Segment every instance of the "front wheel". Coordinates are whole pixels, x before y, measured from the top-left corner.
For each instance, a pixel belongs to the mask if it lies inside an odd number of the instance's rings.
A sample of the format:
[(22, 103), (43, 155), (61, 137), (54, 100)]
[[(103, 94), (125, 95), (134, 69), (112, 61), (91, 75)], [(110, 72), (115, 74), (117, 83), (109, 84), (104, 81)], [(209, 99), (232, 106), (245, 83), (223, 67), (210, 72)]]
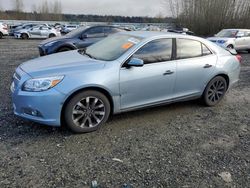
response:
[(50, 34), (49, 37), (50, 38), (56, 37), (56, 35), (54, 34)]
[(203, 95), (203, 99), (206, 105), (209, 106), (214, 106), (218, 104), (223, 98), (226, 93), (227, 89), (227, 84), (226, 79), (220, 76), (216, 76), (218, 77), (213, 78), (208, 84), (205, 90)]
[(58, 50), (56, 51), (59, 52), (64, 52), (72, 50), (71, 48), (67, 47), (62, 47)]
[(234, 49), (234, 46), (230, 44), (230, 45), (227, 46), (227, 49)]
[(103, 94), (99, 92), (91, 90), (90, 90), (79, 93), (70, 100), (66, 106), (64, 114), (65, 121), (68, 128), (70, 128), (73, 132), (80, 133), (84, 133), (91, 132), (96, 130), (107, 121), (110, 114), (110, 103), (106, 96)]
[(26, 34), (24, 32), (22, 35), (21, 33), (21, 38), (24, 40), (26, 40), (30, 37)]

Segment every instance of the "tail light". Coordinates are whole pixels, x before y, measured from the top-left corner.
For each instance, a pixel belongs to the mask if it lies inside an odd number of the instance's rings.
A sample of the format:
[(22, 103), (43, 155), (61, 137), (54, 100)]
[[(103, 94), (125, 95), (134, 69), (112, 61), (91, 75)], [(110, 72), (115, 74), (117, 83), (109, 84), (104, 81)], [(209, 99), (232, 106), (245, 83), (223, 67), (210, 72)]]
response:
[(242, 56), (238, 55), (236, 55), (236, 57), (240, 64), (241, 62), (242, 64)]

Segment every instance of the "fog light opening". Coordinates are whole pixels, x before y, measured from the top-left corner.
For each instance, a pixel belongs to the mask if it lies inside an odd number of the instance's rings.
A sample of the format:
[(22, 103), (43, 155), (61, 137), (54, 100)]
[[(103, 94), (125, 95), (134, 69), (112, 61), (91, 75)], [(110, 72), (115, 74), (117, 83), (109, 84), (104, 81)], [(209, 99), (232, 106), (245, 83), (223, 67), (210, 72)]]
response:
[(41, 113), (37, 110), (35, 109), (28, 108), (24, 108), (23, 112), (28, 115), (30, 115), (36, 117), (42, 117)]

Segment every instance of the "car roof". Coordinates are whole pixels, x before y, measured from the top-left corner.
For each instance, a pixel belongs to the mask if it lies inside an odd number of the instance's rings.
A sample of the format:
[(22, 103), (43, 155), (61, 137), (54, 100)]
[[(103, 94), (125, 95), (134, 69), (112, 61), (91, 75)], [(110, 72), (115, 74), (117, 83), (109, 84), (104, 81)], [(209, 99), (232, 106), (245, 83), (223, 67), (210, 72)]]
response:
[(183, 34), (174, 33), (170, 32), (146, 31), (131, 31), (129, 32), (122, 32), (119, 34), (125, 34), (134, 37), (142, 38), (144, 40), (151, 40), (163, 38), (180, 38), (194, 40), (198, 41), (208, 46), (213, 52), (218, 53), (224, 53), (227, 51), (222, 48), (208, 40), (203, 38), (189, 35)]
[(145, 39), (155, 38), (159, 37), (160, 38), (166, 37), (167, 38), (188, 38), (196, 40), (201, 40), (202, 38), (189, 35), (182, 34), (170, 32), (160, 31), (132, 31), (128, 32), (123, 32), (121, 33), (127, 34), (131, 36), (132, 36)]

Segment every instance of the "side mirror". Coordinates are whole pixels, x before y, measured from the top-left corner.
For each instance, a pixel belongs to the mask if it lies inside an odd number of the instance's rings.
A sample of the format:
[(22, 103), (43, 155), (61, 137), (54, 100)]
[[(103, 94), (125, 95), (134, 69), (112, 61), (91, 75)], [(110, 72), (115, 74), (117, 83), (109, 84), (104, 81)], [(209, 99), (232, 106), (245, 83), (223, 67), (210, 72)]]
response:
[(127, 67), (140, 67), (144, 66), (144, 61), (140, 59), (136, 58), (133, 58), (127, 63)]

